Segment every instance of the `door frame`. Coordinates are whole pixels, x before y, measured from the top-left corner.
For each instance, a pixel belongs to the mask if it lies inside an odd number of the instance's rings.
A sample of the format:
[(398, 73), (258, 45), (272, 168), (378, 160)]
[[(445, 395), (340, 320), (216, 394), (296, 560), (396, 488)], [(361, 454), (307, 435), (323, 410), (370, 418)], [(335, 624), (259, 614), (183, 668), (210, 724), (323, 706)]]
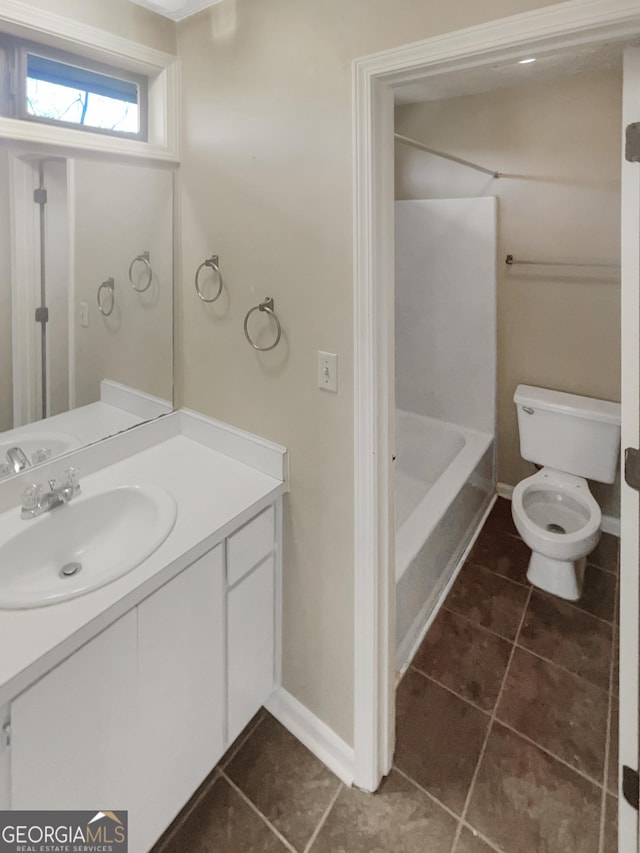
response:
[(17, 428), (38, 419), (41, 406), (40, 399), (41, 387), (37, 378), (41, 370), (39, 328), (34, 319), (40, 285), (40, 243), (37, 207), (33, 200), (33, 193), (38, 185), (36, 162), (29, 154), (19, 149), (9, 151), (9, 172), (11, 208), (12, 212), (10, 229), (11, 241), (12, 356), (13, 396), (13, 427)]
[[(364, 57), (353, 63), (354, 297), (354, 411), (355, 547), (354, 782), (363, 789), (374, 791), (391, 768), (394, 746), (395, 653), (394, 501), (392, 487), (394, 351), (393, 304), (394, 251), (393, 239), (394, 189), (393, 88), (449, 70), (453, 71), (530, 54), (534, 50), (538, 54), (616, 38), (629, 37), (640, 34), (640, 8), (636, 0), (571, 0)], [(636, 839), (620, 853), (637, 850), (637, 812), (621, 808), (620, 838)], [(634, 757), (625, 759), (637, 767), (637, 735)], [(639, 716), (635, 685), (635, 720)]]

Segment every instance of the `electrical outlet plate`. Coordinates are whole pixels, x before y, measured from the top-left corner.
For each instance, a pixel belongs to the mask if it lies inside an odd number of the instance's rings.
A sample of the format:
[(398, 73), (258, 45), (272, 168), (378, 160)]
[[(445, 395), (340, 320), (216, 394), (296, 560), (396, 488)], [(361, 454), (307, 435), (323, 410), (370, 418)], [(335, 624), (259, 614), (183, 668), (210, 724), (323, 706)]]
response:
[(337, 373), (337, 354), (318, 351), (318, 387), (323, 390), (337, 392), (337, 384), (338, 380)]

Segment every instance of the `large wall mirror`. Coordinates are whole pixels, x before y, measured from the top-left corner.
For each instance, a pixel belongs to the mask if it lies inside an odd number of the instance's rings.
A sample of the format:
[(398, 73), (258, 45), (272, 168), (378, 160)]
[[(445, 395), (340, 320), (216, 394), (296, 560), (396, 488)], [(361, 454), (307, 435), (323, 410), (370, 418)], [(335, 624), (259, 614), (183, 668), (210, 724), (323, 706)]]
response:
[(168, 167), (100, 159), (90, 155), (63, 156), (6, 145), (0, 149), (0, 479), (173, 410), (173, 170)]

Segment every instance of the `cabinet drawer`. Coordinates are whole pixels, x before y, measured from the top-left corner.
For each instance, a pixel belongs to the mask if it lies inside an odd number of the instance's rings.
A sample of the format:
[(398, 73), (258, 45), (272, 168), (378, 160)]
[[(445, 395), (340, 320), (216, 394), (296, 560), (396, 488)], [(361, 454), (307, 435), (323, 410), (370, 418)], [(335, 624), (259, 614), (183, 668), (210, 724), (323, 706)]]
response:
[(271, 506), (249, 522), (238, 531), (230, 536), (227, 541), (227, 582), (229, 586), (233, 585), (262, 560), (274, 550), (275, 524), (274, 507)]

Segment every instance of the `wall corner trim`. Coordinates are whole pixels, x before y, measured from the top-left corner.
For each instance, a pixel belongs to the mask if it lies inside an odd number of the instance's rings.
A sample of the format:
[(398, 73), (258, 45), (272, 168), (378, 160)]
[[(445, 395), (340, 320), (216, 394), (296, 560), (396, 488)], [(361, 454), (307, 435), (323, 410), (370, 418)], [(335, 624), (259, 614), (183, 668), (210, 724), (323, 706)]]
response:
[(285, 728), (305, 746), (345, 784), (351, 787), (354, 779), (354, 750), (344, 741), (326, 724), (281, 686), (269, 698), (265, 707)]

